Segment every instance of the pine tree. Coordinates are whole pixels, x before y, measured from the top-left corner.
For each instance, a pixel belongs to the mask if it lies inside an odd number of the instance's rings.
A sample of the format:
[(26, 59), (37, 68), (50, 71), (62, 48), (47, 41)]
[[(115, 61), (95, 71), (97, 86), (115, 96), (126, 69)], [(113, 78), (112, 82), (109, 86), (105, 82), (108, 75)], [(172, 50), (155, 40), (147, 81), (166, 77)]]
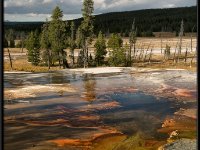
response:
[(70, 27), (71, 32), (71, 36), (69, 42), (70, 49), (72, 61), (72, 67), (74, 64), (74, 50), (76, 46), (75, 39), (75, 25), (73, 21), (72, 20)]
[(45, 62), (46, 63), (48, 64), (48, 69), (50, 69), (51, 63), (51, 52), (50, 48), (51, 48), (49, 37), (49, 27), (48, 20), (45, 21), (47, 22), (43, 25), (42, 30), (40, 42), (42, 50), (43, 48), (43, 53), (42, 58)]
[(117, 34), (112, 34), (110, 38), (109, 39), (108, 44), (108, 48), (112, 49), (112, 50), (109, 55), (110, 55), (109, 58), (108, 62), (109, 62), (110, 65), (119, 66), (125, 66), (126, 64), (126, 52), (124, 48), (122, 48), (123, 41), (119, 35)]
[(83, 60), (84, 55), (82, 50), (81, 50), (78, 55), (77, 64), (78, 67), (83, 67), (83, 66), (84, 60), (83, 62), (84, 58)]
[(80, 31), (82, 34), (82, 46), (84, 57), (84, 69), (87, 65), (88, 67), (88, 45), (91, 44), (92, 40), (93, 30), (94, 26), (93, 28), (93, 18), (92, 14), (94, 10), (93, 6), (94, 4), (93, 0), (84, 0), (83, 3), (82, 13), (83, 17), (83, 21), (81, 22)]
[(3, 47), (6, 48), (8, 47), (8, 42), (6, 38), (4, 38), (4, 40)]
[(112, 48), (110, 49), (114, 50), (118, 48), (122, 47), (123, 41), (119, 35), (117, 34), (111, 34), (111, 36), (108, 41), (108, 48)]
[(76, 32), (76, 45), (78, 48), (82, 48), (82, 47), (83, 43), (82, 45), (83, 41), (83, 36), (81, 30), (81, 26), (79, 26)]
[(106, 54), (107, 54), (106, 47), (106, 42), (104, 37), (101, 31), (100, 31), (98, 35), (97, 41), (96, 42), (94, 46), (96, 48), (95, 59), (96, 62), (98, 67), (99, 66), (102, 65)]
[(90, 54), (88, 60), (89, 67), (90, 66), (94, 66), (94, 61), (92, 56), (90, 52)]
[(28, 51), (28, 61), (32, 63), (32, 64), (36, 66), (39, 65), (40, 59), (40, 48), (39, 39), (39, 35), (37, 31), (33, 32), (30, 33), (28, 38), (26, 42), (26, 48)]
[[(56, 6), (52, 13), (52, 17), (51, 15), (52, 20), (50, 21), (49, 28), (49, 34), (51, 45), (51, 47), (54, 52), (54, 56), (56, 57), (58, 57), (59, 65), (61, 68), (61, 60), (62, 62), (63, 68), (69, 67), (68, 66), (67, 61), (65, 55), (66, 57), (65, 51), (64, 53), (64, 49), (66, 46), (66, 37), (67, 39), (66, 30), (66, 25), (64, 21), (62, 20), (63, 14), (63, 13), (59, 7), (57, 6)], [(57, 53), (57, 56), (56, 55)]]

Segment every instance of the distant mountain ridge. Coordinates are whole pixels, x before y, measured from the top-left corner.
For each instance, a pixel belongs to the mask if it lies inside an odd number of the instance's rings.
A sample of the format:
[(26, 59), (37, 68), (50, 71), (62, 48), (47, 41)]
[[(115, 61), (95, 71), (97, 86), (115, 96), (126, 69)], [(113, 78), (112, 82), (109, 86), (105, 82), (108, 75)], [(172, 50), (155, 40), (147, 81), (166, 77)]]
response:
[[(132, 25), (133, 20), (135, 19), (135, 24), (138, 30), (138, 32), (159, 32), (163, 30), (163, 31), (172, 32), (178, 32), (180, 27), (180, 23), (183, 18), (184, 22), (184, 31), (187, 32), (191, 32), (193, 26), (197, 26), (197, 8), (196, 6), (193, 6), (189, 7), (170, 8), (158, 9), (150, 9), (130, 11), (118, 12), (113, 12), (97, 15), (95, 16), (94, 25), (94, 31), (96, 35), (100, 30), (104, 33), (112, 33), (114, 32), (128, 34)], [(45, 22), (4, 22), (4, 26), (6, 30), (11, 28), (17, 31), (29, 31), (33, 30), (38, 29), (40, 30), (42, 25)], [(79, 18), (74, 20), (76, 28), (81, 24), (82, 18)], [(198, 31), (195, 27), (194, 32)], [(70, 23), (71, 21), (72, 20), (67, 21)]]

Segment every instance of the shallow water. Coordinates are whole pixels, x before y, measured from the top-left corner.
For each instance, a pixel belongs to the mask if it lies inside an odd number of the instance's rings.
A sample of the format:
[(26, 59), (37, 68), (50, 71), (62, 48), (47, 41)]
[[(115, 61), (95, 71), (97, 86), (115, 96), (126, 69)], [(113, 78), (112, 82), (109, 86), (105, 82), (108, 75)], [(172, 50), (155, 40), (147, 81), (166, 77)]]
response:
[[(5, 124), (4, 128), (5, 148), (7, 150), (16, 150), (27, 149), (32, 147), (36, 147), (42, 143), (49, 140), (60, 139), (89, 139), (94, 135), (101, 133), (105, 133), (105, 129), (111, 131), (117, 131), (127, 136), (131, 136), (139, 132), (145, 135), (146, 139), (166, 140), (169, 135), (162, 133), (158, 133), (157, 129), (161, 128), (162, 123), (166, 118), (174, 115), (174, 112), (178, 111), (181, 107), (186, 108), (189, 106), (172, 98), (170, 100), (166, 97), (157, 97), (138, 88), (138, 81), (131, 74), (125, 73), (100, 74), (96, 75), (88, 74), (80, 74), (68, 72), (51, 72), (53, 73), (27, 74), (4, 74), (4, 88), (20, 88), (27, 85), (32, 86), (37, 85), (60, 84), (64, 85), (69, 84), (77, 91), (73, 92), (64, 92), (60, 95), (56, 92), (51, 92), (47, 90), (40, 93), (36, 93), (36, 97), (15, 99), (14, 98), (13, 103), (5, 103)], [(29, 101), (29, 103), (20, 103), (19, 100)], [(189, 105), (194, 106), (195, 102)], [(8, 107), (12, 105), (17, 107)]]

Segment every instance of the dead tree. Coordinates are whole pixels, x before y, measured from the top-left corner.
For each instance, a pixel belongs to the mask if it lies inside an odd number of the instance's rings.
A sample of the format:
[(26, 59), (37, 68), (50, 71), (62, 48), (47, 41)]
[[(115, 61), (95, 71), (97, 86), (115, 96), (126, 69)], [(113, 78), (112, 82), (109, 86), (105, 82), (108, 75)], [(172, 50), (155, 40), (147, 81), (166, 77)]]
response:
[(182, 19), (181, 24), (179, 35), (179, 46), (178, 57), (178, 61), (179, 63), (179, 59), (181, 54), (182, 44), (182, 40), (184, 29), (184, 23)]
[(166, 46), (164, 53), (164, 60), (169, 60), (170, 54), (170, 48), (171, 48), (167, 43)]
[(153, 49), (151, 49), (149, 59), (149, 65), (151, 62), (150, 63), (151, 59)]
[(21, 53), (23, 53), (24, 45), (25, 37), (25, 33), (23, 32), (22, 31), (20, 35), (21, 43)]
[(138, 50), (140, 46), (140, 43), (139, 43), (136, 50), (134, 57), (133, 55), (133, 60), (135, 60), (137, 56), (137, 54), (139, 50)]
[[(139, 51), (139, 47), (138, 49), (135, 56), (135, 59), (138, 59), (139, 61), (140, 54), (143, 48), (143, 44), (141, 45), (141, 48), (140, 48), (140, 53), (138, 54)], [(138, 56), (138, 58), (137, 57)], [(138, 55), (137, 54), (138, 54)], [(137, 62), (138, 62), (138, 61)]]
[(193, 31), (195, 27), (195, 24), (192, 29), (191, 38), (191, 53), (192, 51), (192, 38), (193, 34), (192, 36), (193, 32)]
[(187, 51), (188, 49), (186, 44), (186, 48), (185, 57), (185, 64), (187, 60)]
[[(162, 53), (162, 41), (163, 43), (162, 38), (162, 34), (161, 35), (160, 33), (161, 43), (161, 55)], [(163, 31), (163, 26), (161, 32), (161, 34)]]
[(144, 48), (143, 46), (140, 52), (138, 60), (139, 58), (139, 62), (142, 57), (143, 52), (144, 50)]
[(143, 62), (145, 61), (147, 53), (151, 44), (152, 43), (149, 44), (144, 57)]
[(7, 48), (9, 57), (10, 62), (10, 66), (11, 70), (13, 70), (12, 63), (12, 59), (10, 53), (9, 48)]
[(135, 46), (136, 42), (137, 38), (136, 40), (136, 35), (137, 29), (135, 27), (135, 19), (134, 19), (131, 30), (129, 34), (129, 40), (130, 46), (129, 55), (130, 59), (129, 57), (130, 66), (132, 61), (131, 59), (131, 55), (132, 47), (134, 48), (133, 56), (135, 56)]
[(147, 48), (143, 61), (144, 63), (145, 61), (148, 50)]
[(176, 62), (176, 52), (178, 44), (178, 41), (176, 44), (174, 55), (173, 58), (175, 64)]
[(191, 60), (190, 65), (190, 69), (192, 66), (193, 59), (196, 57), (196, 53), (195, 51), (194, 55)]

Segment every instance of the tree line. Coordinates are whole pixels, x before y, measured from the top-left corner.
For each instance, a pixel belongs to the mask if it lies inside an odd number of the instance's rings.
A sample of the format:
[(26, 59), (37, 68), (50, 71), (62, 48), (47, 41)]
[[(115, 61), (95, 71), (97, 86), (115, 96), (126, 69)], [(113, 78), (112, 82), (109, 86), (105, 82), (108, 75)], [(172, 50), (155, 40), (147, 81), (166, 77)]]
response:
[[(168, 32), (176, 32), (178, 36), (180, 21), (180, 20), (184, 19), (185, 32), (191, 32), (194, 25), (197, 25), (197, 9), (196, 5), (191, 7), (170, 8), (164, 9), (152, 9), (132, 11), (122, 12), (116, 12), (97, 15), (95, 16), (94, 25), (94, 33), (97, 37), (100, 30), (101, 31), (106, 35), (110, 34), (111, 33), (120, 33), (122, 37), (123, 36), (128, 37), (129, 35), (129, 31), (131, 27), (130, 27), (135, 17), (136, 21), (136, 25), (138, 28), (137, 36), (153, 36), (153, 32), (161, 32), (159, 31)], [(40, 33), (41, 27), (44, 23), (45, 22), (4, 22), (4, 26), (5, 30), (14, 29), (16, 32), (21, 31), (28, 32), (33, 31), (37, 29)], [(83, 18), (73, 20), (69, 21), (69, 25), (71, 21), (73, 21), (75, 25), (75, 29), (77, 30), (81, 23), (83, 19)], [(194, 32), (198, 31), (194, 28)]]
[[(94, 8), (94, 4), (93, 0), (83, 0), (82, 13), (83, 18), (81, 21), (80, 25), (76, 25), (75, 21), (63, 21), (63, 12), (57, 5), (52, 12), (51, 19), (50, 21), (46, 20), (46, 21), (42, 26), (40, 30), (31, 31), (29, 34), (25, 34), (25, 32), (21, 32), (20, 36), (22, 49), (25, 46), (28, 51), (28, 61), (36, 66), (41, 65), (46, 65), (50, 70), (50, 67), (57, 65), (64, 68), (75, 67), (84, 67), (108, 65), (109, 66), (131, 66), (135, 60), (137, 51), (135, 47), (137, 39), (139, 33), (138, 31), (139, 29), (138, 24), (135, 18), (132, 21), (131, 26), (128, 31), (129, 43), (123, 44), (122, 35), (119, 33), (113, 33), (108, 35), (100, 30), (98, 33), (96, 40), (94, 44), (95, 51), (95, 55), (93, 56), (89, 53), (89, 49), (91, 45), (94, 38), (96, 37), (95, 32), (95, 26), (94, 26), (96, 18), (93, 15)], [(5, 43), (4, 46), (11, 47), (14, 40), (14, 33), (12, 29), (11, 29), (6, 32), (4, 40)], [(65, 50), (66, 48), (70, 49), (70, 63), (68, 62), (67, 57), (67, 53)], [(74, 55), (75, 49), (81, 49), (78, 53), (78, 57), (76, 60)], [(183, 18), (181, 24), (181, 28), (183, 28)], [(182, 38), (184, 29), (180, 33)], [(106, 37), (108, 37), (108, 42), (106, 42)], [(180, 21), (179, 23), (179, 30), (180, 28)], [(105, 58), (107, 54), (109, 57)]]

